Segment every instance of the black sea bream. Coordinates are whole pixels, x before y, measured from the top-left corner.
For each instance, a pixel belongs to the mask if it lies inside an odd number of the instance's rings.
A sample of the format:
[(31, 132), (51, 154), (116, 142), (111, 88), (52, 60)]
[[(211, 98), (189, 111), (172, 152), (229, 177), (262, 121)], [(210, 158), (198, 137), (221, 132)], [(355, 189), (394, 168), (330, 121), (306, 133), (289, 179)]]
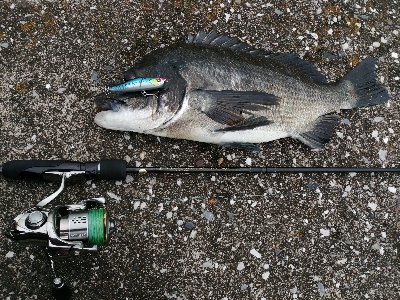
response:
[(254, 48), (236, 39), (212, 30), (208, 33), (201, 31), (195, 36), (190, 35), (185, 43), (174, 44), (151, 52), (145, 56), (131, 69), (126, 72), (124, 80), (130, 80), (136, 77), (166, 78), (163, 88), (159, 90), (158, 97), (139, 93), (104, 93), (99, 95), (95, 103), (100, 111), (95, 118), (95, 122), (102, 127), (115, 130), (139, 132), (172, 138), (185, 139), (253, 150), (258, 149), (253, 143), (261, 143), (287, 137), (299, 140), (312, 148), (319, 148), (330, 139), (338, 119), (338, 115), (328, 115), (339, 110), (385, 103), (389, 98), (387, 91), (375, 81), (375, 58), (364, 59), (351, 71), (336, 83), (327, 83), (325, 77), (309, 63), (291, 54), (272, 53)]

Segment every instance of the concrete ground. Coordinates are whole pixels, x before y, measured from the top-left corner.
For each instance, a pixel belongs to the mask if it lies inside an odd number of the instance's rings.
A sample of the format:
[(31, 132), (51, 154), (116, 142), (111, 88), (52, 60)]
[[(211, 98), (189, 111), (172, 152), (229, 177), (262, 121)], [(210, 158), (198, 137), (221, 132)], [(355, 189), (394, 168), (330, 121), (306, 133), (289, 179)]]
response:
[[(219, 1), (164, 0), (160, 1), (91, 1), (73, 0), (53, 1), (3, 0), (0, 5), (0, 163), (18, 159), (64, 159), (86, 161), (108, 158), (125, 158), (131, 165), (177, 167), (202, 165), (206, 167), (263, 166), (310, 166), (399, 167), (400, 101), (399, 97), (400, 1)], [(71, 287), (75, 299), (400, 299), (400, 196), (400, 179), (398, 174), (336, 174), (283, 175), (209, 174), (146, 175), (130, 177), (124, 182), (90, 181), (71, 186), (51, 205), (72, 204), (91, 197), (104, 196), (109, 200), (108, 212), (116, 218), (118, 229), (109, 246), (102, 248), (96, 257), (85, 256), (57, 262), (58, 271)], [(133, 133), (105, 130), (94, 124), (93, 99), (138, 59), (151, 50), (183, 40), (188, 32), (213, 28), (272, 51), (295, 53), (314, 64), (331, 82), (339, 79), (365, 57), (377, 57), (377, 78), (388, 90), (392, 99), (385, 105), (340, 112), (341, 120), (330, 143), (320, 151), (312, 151), (297, 141), (286, 139), (259, 145), (262, 151), (255, 153), (188, 141), (165, 139)], [(45, 255), (35, 246), (20, 245), (2, 236), (0, 245), (0, 298), (5, 299), (49, 299), (52, 279)], [(0, 179), (0, 230), (4, 231), (16, 215), (35, 204), (58, 188), (55, 184)]]

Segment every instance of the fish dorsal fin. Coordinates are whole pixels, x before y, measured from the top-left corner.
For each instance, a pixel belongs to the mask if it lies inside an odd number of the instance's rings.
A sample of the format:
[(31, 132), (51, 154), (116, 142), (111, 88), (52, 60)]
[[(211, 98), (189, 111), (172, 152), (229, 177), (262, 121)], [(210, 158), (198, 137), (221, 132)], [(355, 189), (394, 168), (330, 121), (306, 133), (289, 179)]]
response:
[(185, 43), (190, 43), (205, 44), (224, 47), (249, 53), (255, 55), (266, 56), (272, 53), (265, 50), (257, 49), (253, 46), (241, 41), (237, 37), (232, 37), (225, 33), (219, 34), (214, 27), (211, 31), (207, 32), (201, 30), (194, 36), (189, 33)]
[(309, 62), (302, 59), (296, 55), (287, 53), (275, 53), (268, 55), (267, 59), (272, 59), (278, 61), (295, 69), (310, 77), (314, 82), (319, 83), (327, 83), (325, 76), (321, 73)]
[(273, 53), (269, 51), (261, 49), (256, 49), (255, 47), (240, 41), (238, 38), (232, 37), (225, 33), (219, 34), (214, 27), (211, 31), (207, 32), (201, 30), (194, 36), (189, 33), (185, 43), (192, 43), (214, 45), (241, 51), (249, 53), (253, 55), (262, 56), (279, 62), (291, 67), (308, 76), (316, 83), (326, 83), (326, 77), (322, 74), (310, 63), (293, 54), (285, 53)]

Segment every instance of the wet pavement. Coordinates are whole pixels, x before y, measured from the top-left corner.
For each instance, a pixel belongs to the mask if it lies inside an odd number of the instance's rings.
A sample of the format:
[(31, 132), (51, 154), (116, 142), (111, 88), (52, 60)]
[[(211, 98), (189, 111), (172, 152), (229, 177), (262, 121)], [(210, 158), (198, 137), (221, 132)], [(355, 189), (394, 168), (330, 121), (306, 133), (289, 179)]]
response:
[[(6, 1), (0, 3), (0, 163), (18, 159), (66, 159), (78, 161), (92, 161), (109, 158), (124, 159), (133, 166), (185, 167), (189, 166), (222, 167), (256, 166), (399, 167), (400, 107), (399, 103), (400, 5), (398, 1), (269, 1), (90, 1)], [(91, 197), (104, 196), (109, 200), (108, 211), (116, 220), (118, 229), (109, 246), (102, 247), (98, 256), (84, 256), (56, 262), (57, 269), (70, 286), (75, 299), (396, 299), (400, 297), (399, 263), (400, 247), (400, 175), (385, 173), (381, 174), (168, 174), (129, 176), (122, 182), (86, 181), (69, 186), (51, 205), (72, 204)], [(320, 151), (312, 151), (297, 141), (284, 139), (260, 145), (261, 151), (256, 153), (188, 141), (167, 139), (128, 132), (105, 130), (94, 124), (93, 97), (119, 78), (138, 59), (151, 50), (184, 40), (188, 33), (212, 27), (272, 52), (294, 53), (311, 62), (331, 81), (339, 79), (365, 57), (377, 57), (377, 80), (388, 89), (391, 99), (387, 104), (340, 112), (341, 119), (330, 142)], [(38, 247), (17, 244), (3, 236), (0, 243), (0, 298), (5, 299), (50, 299), (52, 275), (44, 253)], [(0, 204), (0, 230), (4, 231), (15, 216), (40, 201), (59, 187), (55, 184), (7, 180), (1, 178), (0, 183), (2, 194)]]

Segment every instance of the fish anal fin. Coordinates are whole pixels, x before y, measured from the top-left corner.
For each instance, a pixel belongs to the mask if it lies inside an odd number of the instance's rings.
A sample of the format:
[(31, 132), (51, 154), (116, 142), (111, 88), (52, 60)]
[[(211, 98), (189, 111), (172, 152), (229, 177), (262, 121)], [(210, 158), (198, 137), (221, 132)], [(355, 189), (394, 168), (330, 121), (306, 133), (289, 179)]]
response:
[(224, 143), (218, 144), (221, 146), (230, 148), (234, 148), (242, 150), (257, 152), (261, 150), (259, 147), (254, 144), (250, 143), (230, 142), (232, 143)]
[(320, 148), (331, 139), (334, 129), (338, 121), (339, 117), (335, 115), (325, 115), (327, 116), (322, 116), (318, 118), (314, 124), (314, 128), (306, 132), (301, 133), (298, 138), (301, 141), (307, 145), (312, 148), (318, 149)]

